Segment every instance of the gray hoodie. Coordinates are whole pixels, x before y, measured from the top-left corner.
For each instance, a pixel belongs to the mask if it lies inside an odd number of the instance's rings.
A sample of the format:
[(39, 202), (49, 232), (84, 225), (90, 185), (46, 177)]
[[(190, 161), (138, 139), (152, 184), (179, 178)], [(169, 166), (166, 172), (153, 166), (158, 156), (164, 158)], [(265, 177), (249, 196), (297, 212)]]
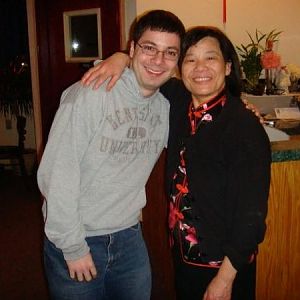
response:
[(70, 260), (77, 259), (88, 253), (89, 249), (84, 237), (112, 233), (129, 227), (137, 223), (141, 210), (146, 204), (145, 185), (150, 173), (162, 150), (167, 145), (169, 106), (168, 102), (158, 91), (147, 99), (140, 94), (139, 87), (134, 74), (131, 70), (127, 69), (111, 92), (106, 92), (104, 86), (97, 90), (82, 87), (80, 83), (76, 83), (63, 92), (60, 105), (53, 122), (48, 141), (38, 171), (38, 183), (40, 190), (44, 197), (43, 211), (45, 222), (45, 230), (47, 238), (63, 251), (65, 259)]

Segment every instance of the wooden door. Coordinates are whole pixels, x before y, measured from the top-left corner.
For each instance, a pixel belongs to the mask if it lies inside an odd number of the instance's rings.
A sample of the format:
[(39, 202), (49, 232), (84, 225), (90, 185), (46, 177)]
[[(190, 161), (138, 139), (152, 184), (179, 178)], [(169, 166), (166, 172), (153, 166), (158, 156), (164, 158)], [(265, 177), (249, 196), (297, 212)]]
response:
[(104, 57), (120, 49), (121, 48), (120, 7), (120, 0), (44, 0), (35, 2), (36, 8), (37, 32), (38, 49), (40, 84), (41, 110), (43, 145), (46, 144), (48, 133), (50, 129), (54, 115), (58, 107), (61, 94), (63, 90), (76, 81), (80, 79), (86, 69), (82, 63), (65, 63), (64, 41), (63, 12), (68, 11), (84, 9), (97, 8), (101, 9), (102, 52)]

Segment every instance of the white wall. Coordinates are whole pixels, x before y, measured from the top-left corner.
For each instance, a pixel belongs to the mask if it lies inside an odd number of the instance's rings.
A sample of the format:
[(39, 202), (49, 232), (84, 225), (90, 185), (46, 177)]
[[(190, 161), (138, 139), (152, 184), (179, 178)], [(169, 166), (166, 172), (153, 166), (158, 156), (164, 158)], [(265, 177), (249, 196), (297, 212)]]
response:
[(176, 14), (183, 22), (187, 28), (197, 25), (213, 25), (223, 29), (235, 45), (240, 45), (240, 43), (246, 43), (249, 41), (246, 32), (254, 33), (256, 28), (265, 33), (275, 29), (285, 32), (281, 34), (280, 40), (276, 49), (281, 56), (283, 64), (292, 63), (300, 64), (300, 0), (287, 0), (283, 1), (273, 0), (227, 0), (227, 23), (223, 27), (222, 18), (222, 5), (223, 1), (219, 0), (176, 0), (131, 0), (136, 3), (136, 10), (138, 15), (147, 10), (154, 9), (162, 9), (169, 10)]
[(124, 0), (125, 18), (124, 22), (125, 24), (125, 34), (126, 42), (129, 38), (129, 33), (130, 27), (135, 18), (137, 14), (136, 9), (136, 1), (134, 0)]

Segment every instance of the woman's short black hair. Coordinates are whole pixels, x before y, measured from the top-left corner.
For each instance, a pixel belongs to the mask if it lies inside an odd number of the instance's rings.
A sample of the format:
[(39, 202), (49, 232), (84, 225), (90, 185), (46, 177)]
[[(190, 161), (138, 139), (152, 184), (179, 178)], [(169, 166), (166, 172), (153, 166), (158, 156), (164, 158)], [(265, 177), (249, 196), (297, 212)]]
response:
[(131, 28), (131, 39), (134, 43), (138, 42), (141, 37), (145, 31), (149, 29), (153, 31), (159, 31), (163, 32), (174, 33), (178, 35), (181, 42), (185, 33), (185, 29), (183, 24), (179, 18), (171, 12), (163, 10), (152, 10), (147, 12), (137, 19), (133, 24)]
[(181, 57), (179, 61), (179, 65), (180, 69), (181, 69), (184, 58), (187, 52), (190, 47), (196, 44), (202, 39), (206, 37), (210, 37), (215, 38), (218, 42), (225, 62), (231, 62), (231, 71), (229, 75), (225, 79), (225, 87), (232, 95), (237, 96), (241, 95), (242, 82), (241, 81), (241, 69), (239, 59), (234, 46), (227, 36), (219, 29), (215, 27), (209, 26), (198, 26), (192, 28), (186, 32), (185, 36), (182, 41)]

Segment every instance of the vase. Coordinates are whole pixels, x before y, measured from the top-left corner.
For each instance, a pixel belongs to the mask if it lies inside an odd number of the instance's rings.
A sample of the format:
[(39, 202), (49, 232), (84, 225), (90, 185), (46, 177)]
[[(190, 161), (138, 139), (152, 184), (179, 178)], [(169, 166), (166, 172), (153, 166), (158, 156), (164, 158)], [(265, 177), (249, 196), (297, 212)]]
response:
[(272, 68), (268, 69), (265, 69), (265, 75), (266, 93), (267, 95), (271, 95), (274, 94), (274, 77), (273, 73), (274, 73)]

